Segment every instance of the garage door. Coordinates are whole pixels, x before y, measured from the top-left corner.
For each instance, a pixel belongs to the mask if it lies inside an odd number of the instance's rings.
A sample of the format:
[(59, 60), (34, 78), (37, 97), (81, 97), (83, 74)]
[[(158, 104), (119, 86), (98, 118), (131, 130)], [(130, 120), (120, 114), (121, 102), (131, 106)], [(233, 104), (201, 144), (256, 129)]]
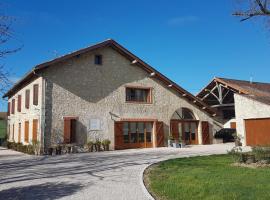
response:
[(251, 119), (245, 120), (246, 138), (246, 144), (251, 146), (260, 145), (269, 145), (270, 143), (270, 118), (266, 118), (262, 119)]

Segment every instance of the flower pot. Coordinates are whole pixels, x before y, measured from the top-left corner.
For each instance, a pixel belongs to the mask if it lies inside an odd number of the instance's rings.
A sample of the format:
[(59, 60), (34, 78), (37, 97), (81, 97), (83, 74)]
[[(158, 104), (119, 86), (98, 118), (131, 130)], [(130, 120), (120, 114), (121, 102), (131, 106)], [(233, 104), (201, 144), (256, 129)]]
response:
[(180, 148), (179, 143), (174, 142), (173, 145), (174, 148)]

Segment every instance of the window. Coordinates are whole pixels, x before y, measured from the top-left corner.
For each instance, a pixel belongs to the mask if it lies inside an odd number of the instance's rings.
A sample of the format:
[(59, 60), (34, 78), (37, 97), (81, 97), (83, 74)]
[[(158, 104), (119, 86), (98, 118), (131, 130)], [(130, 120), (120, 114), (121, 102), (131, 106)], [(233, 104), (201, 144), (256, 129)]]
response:
[(38, 105), (38, 84), (34, 84), (33, 87), (33, 105)]
[(102, 55), (95, 55), (95, 64), (98, 65), (102, 65)]
[(24, 128), (24, 141), (28, 143), (29, 141), (29, 121), (25, 121)]
[(11, 113), (14, 114), (15, 112), (15, 99), (12, 99), (12, 104)]
[(37, 119), (33, 119), (32, 132), (32, 141), (37, 141), (37, 137), (38, 125), (38, 120)]
[(29, 89), (25, 91), (25, 108), (28, 109), (29, 109), (30, 99), (30, 90)]
[(152, 142), (152, 135), (153, 123), (151, 122), (124, 122), (123, 125), (123, 139), (124, 143), (139, 143)]
[(18, 143), (21, 143), (21, 123), (19, 123), (18, 130)]
[(136, 102), (147, 103), (151, 103), (151, 92), (150, 88), (135, 88), (127, 87), (126, 90), (126, 102)]
[(21, 95), (18, 95), (17, 111), (20, 112), (21, 112)]

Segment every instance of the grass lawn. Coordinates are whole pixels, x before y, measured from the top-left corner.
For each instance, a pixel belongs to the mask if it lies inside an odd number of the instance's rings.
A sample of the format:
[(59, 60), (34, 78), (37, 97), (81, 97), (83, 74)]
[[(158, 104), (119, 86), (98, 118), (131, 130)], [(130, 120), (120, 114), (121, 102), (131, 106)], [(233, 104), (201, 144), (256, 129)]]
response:
[(153, 166), (147, 169), (144, 177), (146, 186), (156, 199), (183, 199), (187, 200), (194, 199), (211, 199), (215, 200), (222, 199), (235, 199), (239, 200), (241, 199), (245, 200), (250, 199), (270, 199), (270, 168), (260, 168), (254, 169), (243, 167), (237, 167), (231, 166), (232, 160), (229, 155), (217, 155), (213, 156), (208, 156), (188, 158), (182, 158), (166, 161)]

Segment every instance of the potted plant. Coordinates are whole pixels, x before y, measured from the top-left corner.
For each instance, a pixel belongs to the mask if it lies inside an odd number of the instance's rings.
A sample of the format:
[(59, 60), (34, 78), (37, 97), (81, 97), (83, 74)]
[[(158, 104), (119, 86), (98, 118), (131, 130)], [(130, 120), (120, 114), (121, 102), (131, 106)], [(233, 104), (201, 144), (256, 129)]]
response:
[(90, 140), (87, 142), (87, 147), (89, 152), (93, 152), (94, 148), (94, 142)]
[(101, 151), (101, 141), (98, 139), (96, 139), (95, 145), (95, 149), (97, 152)]
[(236, 147), (241, 146), (242, 146), (241, 140), (240, 136), (239, 136), (236, 134), (234, 134), (235, 141), (235, 145)]
[(178, 141), (179, 143), (179, 147), (182, 148), (184, 147), (184, 144), (181, 137), (180, 136)]
[(62, 147), (59, 143), (56, 147), (56, 155), (61, 155)]
[(34, 141), (33, 139), (32, 144), (34, 150), (34, 154), (36, 155), (39, 155), (40, 153), (40, 142), (35, 140)]
[(102, 144), (104, 151), (109, 151), (109, 146), (111, 142), (109, 139), (106, 139), (102, 141)]
[(168, 140), (168, 147), (173, 147), (173, 143), (174, 139), (172, 135), (169, 135)]

